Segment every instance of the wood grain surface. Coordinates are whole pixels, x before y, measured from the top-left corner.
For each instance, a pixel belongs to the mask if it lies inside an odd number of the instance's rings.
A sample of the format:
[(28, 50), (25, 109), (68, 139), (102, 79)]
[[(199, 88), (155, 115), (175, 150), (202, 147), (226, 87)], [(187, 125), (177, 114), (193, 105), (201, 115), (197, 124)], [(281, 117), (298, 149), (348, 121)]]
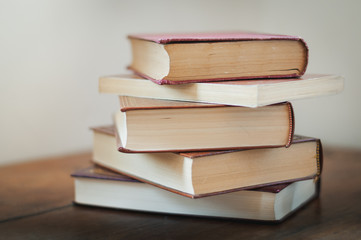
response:
[(43, 160), (0, 168), (0, 239), (186, 239), (313, 239), (361, 239), (361, 151), (331, 148), (326, 147), (325, 151), (320, 198), (313, 201), (285, 221), (277, 224), (236, 220), (192, 217), (138, 212), (73, 205), (73, 181), (69, 175), (72, 171), (89, 165), (90, 154), (75, 155)]

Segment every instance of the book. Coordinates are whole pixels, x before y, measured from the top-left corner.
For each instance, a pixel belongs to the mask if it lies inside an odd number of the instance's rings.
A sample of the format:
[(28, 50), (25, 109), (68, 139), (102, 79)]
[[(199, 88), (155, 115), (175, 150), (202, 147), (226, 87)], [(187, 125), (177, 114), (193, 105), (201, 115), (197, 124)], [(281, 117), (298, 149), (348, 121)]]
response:
[(288, 101), (326, 95), (335, 94), (343, 90), (343, 77), (335, 75), (313, 74), (306, 74), (299, 78), (259, 80), (239, 80), (214, 82), (192, 83), (180, 85), (157, 85), (143, 78), (130, 74), (123, 74), (121, 75), (107, 76), (99, 78), (99, 92), (128, 96), (172, 100), (189, 101), (230, 105), (235, 105), (249, 107), (258, 107)]
[(117, 174), (95, 166), (78, 171), (72, 174), (75, 184), (75, 203), (93, 206), (160, 213), (229, 218), (269, 221), (281, 221), (311, 200), (318, 196), (318, 183), (312, 179), (241, 191), (198, 199), (189, 199), (149, 185), (123, 175)]
[(321, 174), (322, 166), (322, 150), (320, 140), (313, 138), (297, 136), (293, 137), (293, 144), (288, 148), (281, 147), (277, 148), (198, 152), (192, 152), (134, 153), (130, 154), (117, 151), (116, 147), (116, 130), (111, 126), (93, 128), (93, 162), (101, 166), (164, 189), (192, 198), (197, 198), (244, 189), (313, 178)]
[(238, 33), (215, 33), (179, 34), (141, 34), (127, 36), (130, 40), (132, 49), (132, 62), (129, 68), (138, 74), (159, 84), (179, 84), (193, 82), (213, 81), (239, 79), (271, 78), (290, 77), (298, 77), (304, 75), (308, 61), (308, 49), (306, 43), (302, 38), (294, 36), (250, 33), (240, 32)]
[(213, 150), (263, 147), (290, 146), (294, 128), (294, 122), (292, 106), (289, 102), (256, 108), (189, 102), (162, 100), (119, 96), (121, 110), (115, 114), (115, 124), (118, 130), (119, 142), (119, 151), (128, 152), (161, 152)]

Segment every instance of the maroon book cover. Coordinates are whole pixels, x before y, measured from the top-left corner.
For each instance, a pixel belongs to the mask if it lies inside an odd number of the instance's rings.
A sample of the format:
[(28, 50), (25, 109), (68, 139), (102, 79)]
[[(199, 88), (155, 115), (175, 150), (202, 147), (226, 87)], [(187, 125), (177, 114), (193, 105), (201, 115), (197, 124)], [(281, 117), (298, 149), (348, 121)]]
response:
[(162, 79), (155, 79), (134, 68), (131, 66), (127, 67), (138, 75), (144, 78), (146, 78), (158, 84), (180, 84), (196, 82), (222, 81), (226, 80), (247, 79), (259, 79), (282, 78), (300, 77), (305, 73), (308, 62), (308, 47), (305, 41), (301, 37), (286, 35), (268, 34), (244, 32), (234, 32), (228, 33), (224, 33), (185, 33), (163, 34), (135, 34), (127, 36), (130, 39), (134, 39), (143, 40), (165, 45), (167, 44), (190, 43), (220, 42), (249, 41), (268, 41), (273, 40), (296, 41), (302, 44), (305, 52), (304, 61), (304, 66), (298, 73), (286, 74), (242, 76), (235, 77), (217, 78), (219, 77), (193, 80), (185, 80), (175, 81), (167, 79), (166, 77)]

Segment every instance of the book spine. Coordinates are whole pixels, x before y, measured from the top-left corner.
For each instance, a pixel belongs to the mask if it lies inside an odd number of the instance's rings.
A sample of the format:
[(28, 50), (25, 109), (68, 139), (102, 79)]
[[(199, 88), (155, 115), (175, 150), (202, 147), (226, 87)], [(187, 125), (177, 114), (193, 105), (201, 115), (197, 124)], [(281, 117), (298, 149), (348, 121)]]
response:
[(305, 40), (301, 38), (298, 40), (304, 45), (305, 49), (305, 64), (302, 70), (302, 72), (301, 70), (298, 77), (300, 77), (304, 75), (306, 71), (308, 65), (309, 53), (309, 48)]
[(294, 113), (292, 104), (289, 102), (287, 102), (288, 106), (289, 116), (289, 128), (288, 141), (286, 145), (287, 148), (291, 145), (294, 134), (295, 126)]
[(316, 181), (318, 180), (322, 172), (323, 164), (323, 153), (321, 141), (318, 138), (317, 142), (316, 153), (316, 158), (317, 170), (315, 180)]

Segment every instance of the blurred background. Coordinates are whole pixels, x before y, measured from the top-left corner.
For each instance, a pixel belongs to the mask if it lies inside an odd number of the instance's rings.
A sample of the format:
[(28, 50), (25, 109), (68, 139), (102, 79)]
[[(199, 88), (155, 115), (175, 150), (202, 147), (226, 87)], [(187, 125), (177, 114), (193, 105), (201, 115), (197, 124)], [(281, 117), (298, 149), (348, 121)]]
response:
[(90, 151), (92, 146), (92, 137), (89, 127), (111, 123), (112, 114), (119, 109), (117, 96), (98, 94), (98, 76), (122, 73), (131, 60), (130, 45), (126, 37), (130, 33), (186, 32), (249, 31), (295, 35), (303, 37), (311, 50), (307, 72), (337, 74), (345, 77), (345, 89), (341, 94), (294, 101), (296, 120), (296, 133), (321, 138), (325, 147), (335, 146), (361, 149), (361, 117), (360, 102), (361, 78), (357, 74), (361, 67), (361, 26), (360, 1), (313, 1), (309, 0), (297, 1), (239, 1), (235, 0), (211, 1), (197, 1), (193, 0), (171, 1), (159, 0), (145, 1), (85, 0), (39, 1), (4, 1), (0, 1), (0, 165), (29, 161), (44, 157)]

